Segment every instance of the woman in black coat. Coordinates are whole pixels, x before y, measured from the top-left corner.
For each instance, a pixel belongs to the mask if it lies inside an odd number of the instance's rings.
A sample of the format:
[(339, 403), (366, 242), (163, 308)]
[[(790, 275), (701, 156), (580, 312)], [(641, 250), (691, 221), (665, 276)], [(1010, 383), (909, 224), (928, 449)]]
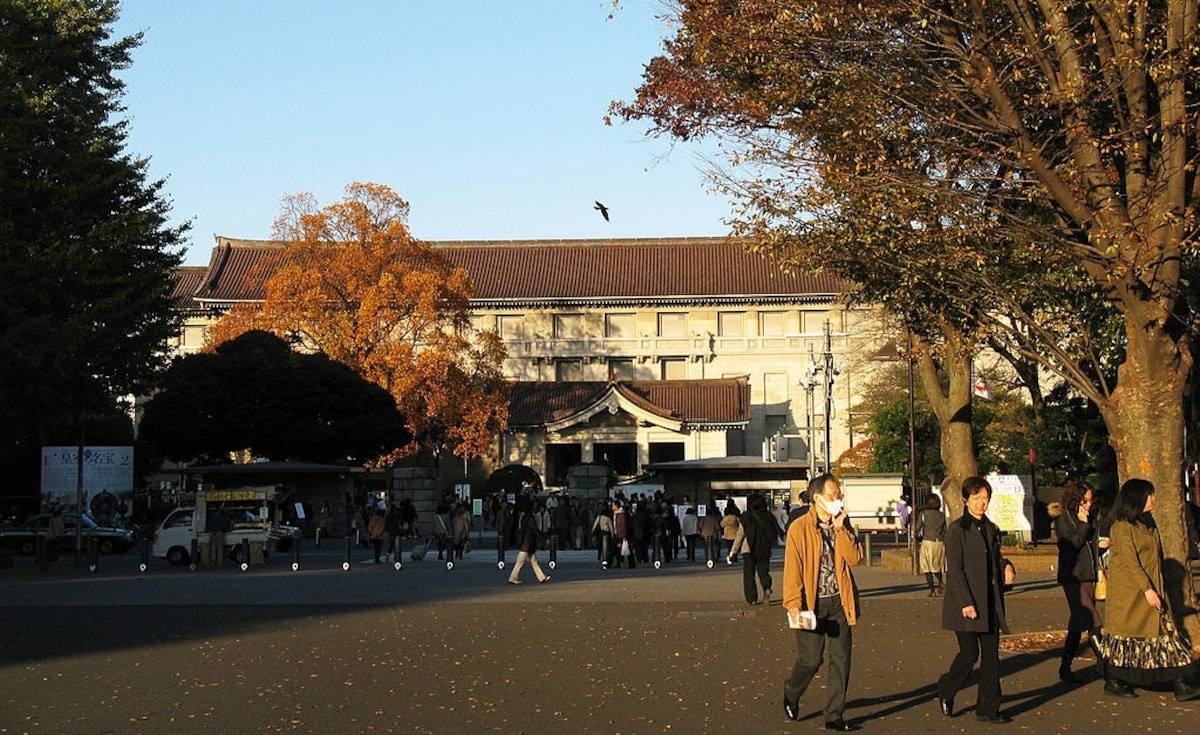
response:
[(1095, 491), (1085, 482), (1074, 480), (1068, 482), (1059, 503), (1052, 503), (1047, 510), (1054, 521), (1058, 550), (1057, 582), (1064, 588), (1070, 615), (1059, 674), (1060, 680), (1070, 683), (1081, 683), (1071, 672), (1071, 663), (1078, 649), (1084, 630), (1088, 630), (1093, 641), (1100, 632), (1101, 620), (1094, 601), (1099, 555), (1098, 539), (1092, 512)]
[(991, 723), (1005, 723), (1012, 720), (999, 712), (1001, 697), (999, 674), (999, 638), (1001, 632), (1008, 632), (1002, 592), (1015, 580), (1015, 569), (1000, 554), (1002, 532), (985, 515), (992, 493), (990, 485), (981, 477), (967, 477), (962, 486), (962, 496), (966, 510), (961, 518), (948, 526), (945, 541), (947, 564), (946, 588), (943, 605), (943, 628), (955, 632), (959, 650), (949, 669), (938, 681), (939, 703), (943, 715), (953, 716), (953, 699), (965, 683), (978, 658), (980, 662), (976, 719)]

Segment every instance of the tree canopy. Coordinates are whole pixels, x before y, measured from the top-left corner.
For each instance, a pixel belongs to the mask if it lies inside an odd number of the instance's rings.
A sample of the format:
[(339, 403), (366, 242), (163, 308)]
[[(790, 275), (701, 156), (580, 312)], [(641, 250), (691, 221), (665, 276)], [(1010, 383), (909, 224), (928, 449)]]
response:
[(323, 354), (295, 353), (286, 341), (263, 331), (250, 331), (218, 346), (214, 352), (178, 357), (166, 374), (158, 392), (146, 404), (140, 426), (143, 440), (162, 456), (177, 461), (203, 460), (225, 462), (230, 454), (244, 451), (268, 459), (325, 462), (372, 461), (408, 440), (403, 418), (389, 393)]
[(378, 184), (356, 183), (347, 186), (345, 200), (322, 208), (307, 193), (287, 198), (275, 226), (275, 236), (284, 247), (264, 273), (265, 298), (262, 305), (231, 310), (209, 333), (213, 345), (254, 326), (297, 341), (304, 348), (321, 351), (389, 391), (406, 418), (412, 440), (392, 454), (395, 458), (427, 447), (437, 455), (447, 450), (465, 458), (483, 454), (507, 423), (507, 385), (502, 376), (503, 347), (495, 331), (475, 331), (470, 322), (469, 307), (473, 286), (467, 274), (411, 235), (407, 225), (408, 204), (391, 189)]
[(123, 85), (116, 73), (129, 66), (140, 36), (113, 39), (111, 29), (119, 11), (116, 0), (0, 0), (0, 263), (0, 453), (12, 484), (36, 488), (39, 446), (64, 434), (77, 438), (88, 417), (112, 413), (121, 397), (142, 392), (164, 366), (167, 341), (179, 332), (170, 296), (184, 228), (168, 227), (169, 206), (162, 194), (163, 182), (147, 179), (147, 160), (126, 152), (127, 122), (121, 118)]
[[(864, 293), (910, 319), (912, 305), (961, 336), (961, 361), (986, 338), (1064, 382), (1097, 407), (1106, 424), (1121, 478), (1146, 477), (1159, 488), (1159, 516), (1174, 590), (1193, 603), (1195, 594), (1180, 572), (1186, 551), (1181, 482), (1184, 388), (1192, 364), (1189, 309), (1181, 299), (1182, 270), (1196, 252), (1197, 82), (1196, 0), (1122, 0), (1104, 4), (900, 0), (862, 3), (851, 0), (682, 0), (674, 4), (678, 30), (648, 67), (635, 103), (615, 106), (617, 114), (651, 120), (654, 132), (681, 137), (717, 133), (726, 144), (728, 167), (716, 176), (740, 201), (739, 230), (804, 267), (829, 267), (863, 285)], [(922, 370), (925, 387), (936, 386), (938, 376)]]

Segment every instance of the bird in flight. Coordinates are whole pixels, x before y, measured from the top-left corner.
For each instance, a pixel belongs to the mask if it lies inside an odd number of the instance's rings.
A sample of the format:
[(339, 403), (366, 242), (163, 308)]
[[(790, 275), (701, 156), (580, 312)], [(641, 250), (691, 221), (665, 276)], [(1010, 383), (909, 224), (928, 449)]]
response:
[(594, 204), (594, 209), (600, 212), (603, 217), (605, 221), (609, 221), (609, 217), (608, 208), (602, 203), (596, 200)]

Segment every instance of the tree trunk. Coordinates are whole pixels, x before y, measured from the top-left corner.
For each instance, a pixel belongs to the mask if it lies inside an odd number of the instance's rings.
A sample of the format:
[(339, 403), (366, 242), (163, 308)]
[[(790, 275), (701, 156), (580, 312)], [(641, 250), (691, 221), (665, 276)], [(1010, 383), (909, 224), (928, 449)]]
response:
[(940, 425), (940, 454), (947, 471), (941, 486), (941, 493), (948, 521), (952, 521), (962, 515), (961, 485), (965, 478), (978, 474), (978, 464), (973, 444), (971, 401), (972, 389), (970, 357), (962, 333), (943, 325), (945, 336), (941, 366), (948, 383), (944, 388), (937, 366), (927, 343), (923, 345), (916, 364), (926, 395)]
[[(1101, 412), (1109, 429), (1111, 446), (1116, 450), (1120, 482), (1133, 478), (1149, 479), (1156, 489), (1153, 515), (1159, 530), (1164, 552), (1164, 578), (1172, 609), (1193, 611), (1198, 608), (1195, 588), (1188, 570), (1188, 540), (1182, 471), (1184, 432), (1184, 391), (1192, 360), (1186, 339), (1175, 340), (1161, 330), (1130, 329), (1126, 361), (1119, 368), (1117, 386), (1107, 404), (1101, 404)], [(1200, 634), (1200, 619), (1192, 614), (1186, 622), (1194, 641)]]

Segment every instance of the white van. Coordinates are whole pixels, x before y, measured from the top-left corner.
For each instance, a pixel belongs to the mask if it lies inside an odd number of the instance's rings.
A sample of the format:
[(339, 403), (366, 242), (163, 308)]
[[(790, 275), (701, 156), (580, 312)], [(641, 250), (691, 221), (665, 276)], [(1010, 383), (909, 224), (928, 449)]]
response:
[[(198, 530), (202, 522), (194, 507), (178, 507), (164, 519), (155, 532), (151, 552), (154, 557), (167, 559), (173, 566), (201, 562), (191, 558), (193, 539), (198, 549), (207, 549), (210, 537), (209, 533)], [(231, 520), (231, 529), (226, 533), (223, 553), (237, 562), (257, 563), (269, 553), (270, 529), (266, 522), (235, 518)], [(251, 559), (241, 559), (243, 539), (249, 541)]]

